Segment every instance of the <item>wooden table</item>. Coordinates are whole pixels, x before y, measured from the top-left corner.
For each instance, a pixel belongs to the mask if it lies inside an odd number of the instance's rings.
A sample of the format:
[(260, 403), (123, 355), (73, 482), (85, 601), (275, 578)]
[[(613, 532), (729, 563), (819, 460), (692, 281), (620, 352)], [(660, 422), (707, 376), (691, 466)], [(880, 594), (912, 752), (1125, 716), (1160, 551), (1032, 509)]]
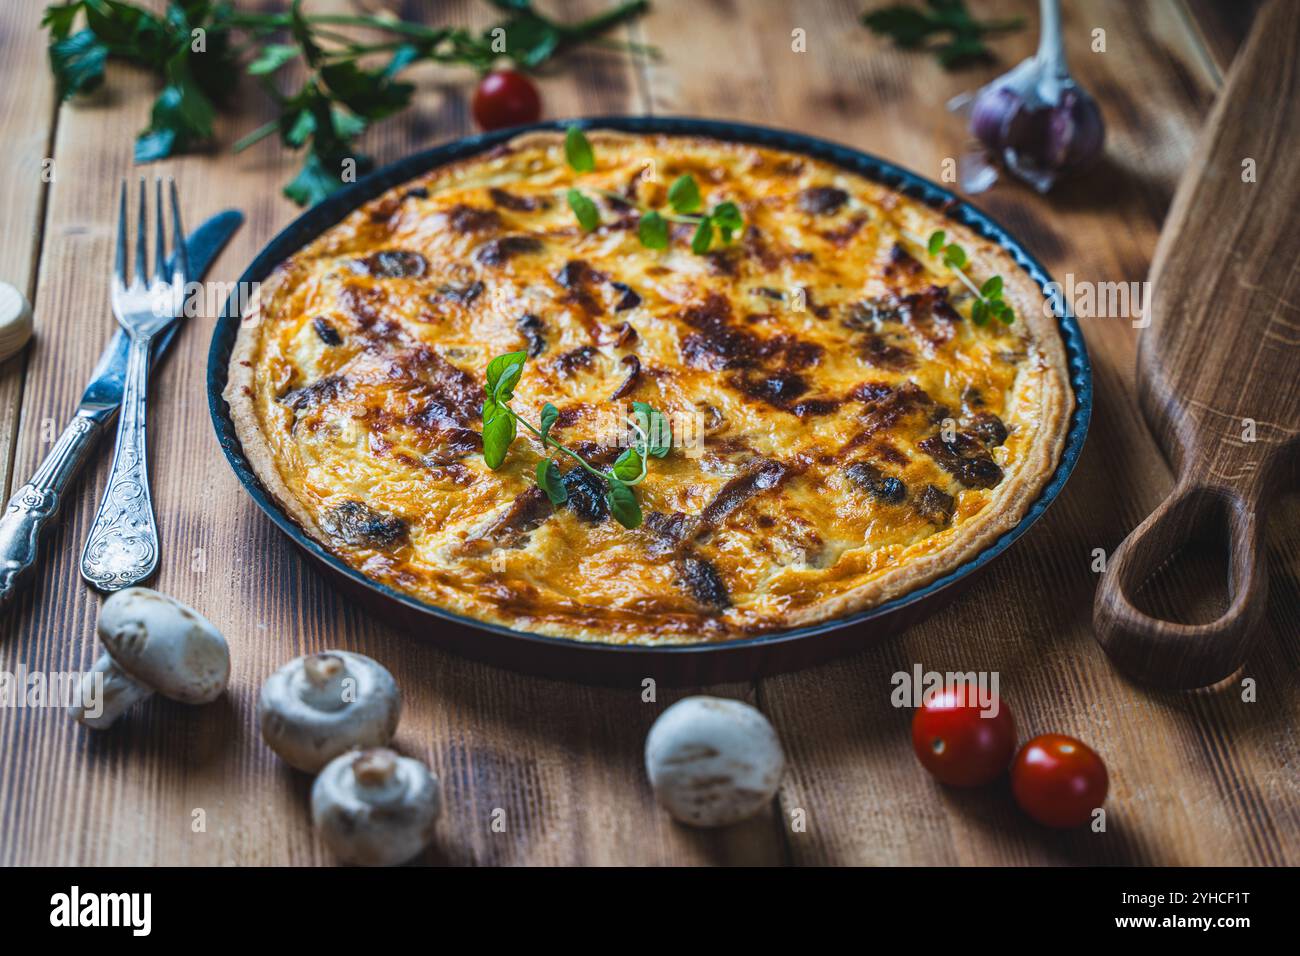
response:
[[(655, 806), (641, 765), (644, 733), (679, 690), (643, 703), (640, 688), (598, 689), (521, 677), (442, 654), (370, 617), (334, 593), (244, 495), (218, 450), (207, 413), (204, 373), (212, 316), (185, 328), (152, 393), (151, 455), (164, 558), (156, 586), (201, 609), (229, 636), (234, 662), (229, 695), (203, 709), (149, 701), (108, 733), (89, 733), (55, 709), (0, 709), (0, 862), (72, 864), (316, 864), (330, 859), (308, 824), (308, 778), (287, 769), (259, 740), (254, 710), (260, 682), (290, 656), (337, 646), (368, 653), (392, 668), (406, 696), (398, 746), (432, 765), (442, 780), (446, 811), (428, 861), (461, 864), (1073, 864), (1300, 864), (1300, 688), (1300, 510), (1293, 498), (1272, 516), (1268, 626), (1243, 673), (1212, 693), (1152, 693), (1117, 676), (1090, 635), (1094, 548), (1110, 551), (1168, 490), (1170, 473), (1143, 425), (1132, 389), (1136, 333), (1127, 318), (1084, 320), (1095, 371), (1096, 405), (1089, 443), (1068, 488), (1043, 521), (955, 605), (899, 638), (815, 670), (709, 690), (751, 701), (771, 718), (788, 752), (789, 770), (771, 811), (723, 833), (678, 827)], [(654, 112), (725, 117), (787, 127), (851, 144), (938, 179), (965, 136), (943, 102), (995, 76), (996, 66), (946, 74), (927, 56), (895, 50), (855, 22), (866, 1), (798, 3), (660, 0), (626, 35), (664, 51), (654, 64), (594, 50), (569, 56), (541, 81), (548, 116)], [(0, 4), (0, 135), (8, 170), (0, 180), (0, 277), (28, 290), (38, 322), (36, 343), (0, 368), (0, 440), (7, 488), (29, 475), (62, 425), (112, 327), (106, 301), (117, 183), (131, 168), (131, 135), (145, 123), (153, 81), (127, 67), (111, 65), (109, 89), (87, 103), (56, 105), (37, 27), (42, 0)], [(1110, 128), (1105, 165), (1047, 199), (1005, 182), (976, 201), (1020, 236), (1057, 277), (1098, 282), (1144, 280), (1160, 225), (1210, 103), (1246, 26), (1240, 4), (1066, 0), (1067, 46), (1076, 75), (1099, 97)], [(1024, 735), (1051, 730), (1078, 735), (1105, 756), (1112, 776), (1106, 832), (1044, 832), (1018, 813), (1004, 784), (973, 793), (942, 790), (920, 769), (910, 751), (909, 712), (890, 706), (891, 675), (919, 664), (936, 671), (996, 670)], [(77, 559), (108, 468), (107, 442), (47, 543), (39, 578), (0, 618), (0, 669), (52, 672), (87, 669), (95, 655), (94, 622), (100, 599), (79, 580)], [(249, 220), (209, 277), (228, 282), (297, 211), (278, 191), (298, 162), (270, 140), (236, 157), (228, 144), (264, 120), (261, 94), (250, 86), (243, 111), (219, 122), (220, 147), (143, 170), (177, 175), (191, 225), (225, 205), (241, 206)], [(383, 162), (470, 131), (467, 71), (425, 69), (415, 109), (373, 130), (365, 145)], [(401, 4), (431, 21), (484, 24), (493, 14), (482, 2)], [(1004, 68), (1034, 51), (1034, 28), (995, 40)], [(971, 0), (986, 14), (1035, 13), (1030, 2)], [(603, 6), (601, 0), (549, 4), (566, 17)], [(1283, 122), (1298, 122), (1297, 104), (1261, 103)], [(1106, 52), (1091, 52), (1092, 29), (1105, 29)], [(794, 29), (806, 30), (807, 53), (790, 49)], [(1199, 581), (1175, 565), (1173, 584)], [(1243, 679), (1254, 681), (1255, 701), (1243, 701)], [(41, 177), (45, 158), (54, 157), (52, 182)]]

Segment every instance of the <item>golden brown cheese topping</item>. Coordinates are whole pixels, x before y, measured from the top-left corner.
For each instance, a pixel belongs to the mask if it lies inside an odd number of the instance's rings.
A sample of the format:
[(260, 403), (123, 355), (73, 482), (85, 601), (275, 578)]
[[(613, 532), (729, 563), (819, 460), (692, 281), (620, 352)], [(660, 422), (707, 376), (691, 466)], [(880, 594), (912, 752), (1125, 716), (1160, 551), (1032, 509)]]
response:
[[(933, 579), (977, 553), (1018, 521), (1055, 468), (1072, 408), (1060, 340), (1036, 287), (1005, 253), (920, 203), (832, 165), (779, 151), (701, 139), (595, 134), (596, 171), (575, 174), (556, 135), (531, 135), (478, 159), (435, 171), (366, 205), (279, 267), (240, 331), (227, 392), (245, 450), (262, 480), (304, 528), (354, 569), (447, 610), (527, 631), (616, 643), (717, 641), (805, 624), (876, 604)], [(512, 407), (534, 424), (547, 401), (561, 410), (552, 435), (603, 468), (620, 453), (615, 423), (635, 400), (660, 408), (674, 424), (675, 446), (636, 488), (645, 522), (631, 531), (610, 517), (599, 486), (579, 471), (564, 476), (570, 500), (555, 508), (533, 479), (542, 448), (523, 432), (498, 472), (483, 462), (480, 415), (485, 369), (492, 356), (521, 349), (530, 354)], [(667, 208), (667, 185), (688, 172), (699, 183), (705, 208), (733, 200), (744, 214), (741, 235), (701, 256), (690, 251), (691, 224), (671, 223), (669, 249), (649, 250), (637, 238), (637, 208)], [(914, 241), (943, 228), (970, 254), (966, 272), (977, 283), (1001, 274), (1015, 324), (971, 322), (972, 294), (945, 265)], [(575, 185), (598, 202), (602, 225), (585, 234), (565, 200)]]

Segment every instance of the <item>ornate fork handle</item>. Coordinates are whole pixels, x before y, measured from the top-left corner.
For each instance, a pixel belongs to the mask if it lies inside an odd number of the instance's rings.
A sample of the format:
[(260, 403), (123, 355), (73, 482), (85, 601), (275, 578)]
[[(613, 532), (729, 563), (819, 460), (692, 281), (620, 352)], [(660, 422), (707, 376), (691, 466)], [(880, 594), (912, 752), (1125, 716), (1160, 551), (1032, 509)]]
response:
[(73, 417), (31, 479), (19, 488), (11, 498), (0, 521), (0, 604), (7, 602), (36, 561), (41, 536), (61, 505), (64, 492), (97, 440), (104, 424), (103, 417), (83, 413)]
[(149, 578), (158, 567), (159, 544), (149, 487), (146, 450), (146, 407), (151, 336), (131, 334), (120, 419), (108, 483), (81, 558), (81, 574), (92, 586), (104, 592), (120, 590)]

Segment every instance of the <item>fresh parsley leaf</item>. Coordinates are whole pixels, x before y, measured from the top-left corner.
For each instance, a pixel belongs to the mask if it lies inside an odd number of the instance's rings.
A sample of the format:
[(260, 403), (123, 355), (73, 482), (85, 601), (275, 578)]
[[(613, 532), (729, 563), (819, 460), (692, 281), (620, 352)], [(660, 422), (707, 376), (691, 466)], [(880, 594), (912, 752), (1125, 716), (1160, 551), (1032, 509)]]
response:
[(991, 59), (991, 53), (982, 41), (985, 35), (1020, 29), (1024, 24), (1023, 18), (983, 21), (975, 20), (966, 9), (963, 0), (929, 0), (925, 9), (896, 4), (865, 13), (861, 18), (863, 24), (877, 34), (891, 38), (899, 48), (912, 49), (924, 46), (931, 40), (939, 41), (929, 47), (946, 70), (967, 64)]
[(41, 26), (50, 30), (52, 38), (56, 40), (64, 39), (69, 36), (82, 7), (82, 3), (78, 0), (64, 5), (46, 7), (42, 17)]
[(715, 207), (711, 215), (711, 219), (720, 232), (724, 243), (729, 243), (734, 233), (739, 231), (743, 225), (743, 218), (740, 210), (736, 203), (728, 201), (722, 203)]
[(634, 492), (625, 484), (615, 476), (606, 475), (609, 489), (605, 497), (611, 513), (620, 524), (629, 529), (634, 529), (640, 526), (642, 522), (642, 513)]
[(294, 179), (284, 187), (283, 192), (290, 199), (299, 205), (314, 205), (339, 189), (342, 185), (338, 174), (326, 168), (318, 154), (314, 151), (308, 153), (302, 168)]
[(580, 128), (573, 126), (568, 128), (565, 139), (565, 153), (568, 164), (572, 169), (578, 172), (587, 172), (595, 170), (595, 163), (594, 154), (589, 140)]
[(55, 76), (58, 94), (65, 101), (74, 95), (91, 92), (103, 82), (105, 67), (109, 53), (108, 47), (89, 29), (84, 29), (72, 35), (58, 40), (49, 46), (48, 53), (52, 70)]
[(695, 212), (701, 206), (701, 198), (698, 186), (693, 176), (686, 174), (674, 181), (668, 192), (668, 198), (672, 207), (677, 213), (686, 214)]
[(667, 222), (659, 212), (651, 211), (641, 216), (638, 226), (638, 237), (642, 245), (651, 249), (666, 249), (669, 244), (669, 238)]
[(713, 239), (713, 224), (710, 218), (704, 217), (700, 222), (692, 239), (691, 248), (695, 254), (703, 254), (708, 251)]
[(593, 232), (600, 224), (600, 214), (594, 201), (576, 189), (569, 189), (567, 195), (567, 200), (579, 223), (584, 232)]
[(545, 458), (538, 462), (536, 474), (537, 483), (547, 495), (553, 505), (558, 507), (567, 501), (568, 492), (555, 461), (550, 458)]
[(169, 60), (167, 66), (168, 83), (160, 93), (152, 108), (150, 125), (137, 140), (134, 159), (138, 164), (165, 158), (175, 152), (190, 149), (212, 137), (215, 106), (195, 80), (190, 69), (188, 49), (184, 49)]
[(286, 64), (297, 58), (298, 54), (298, 46), (291, 44), (268, 44), (261, 52), (257, 58), (250, 63), (246, 69), (247, 73), (255, 76), (272, 74)]

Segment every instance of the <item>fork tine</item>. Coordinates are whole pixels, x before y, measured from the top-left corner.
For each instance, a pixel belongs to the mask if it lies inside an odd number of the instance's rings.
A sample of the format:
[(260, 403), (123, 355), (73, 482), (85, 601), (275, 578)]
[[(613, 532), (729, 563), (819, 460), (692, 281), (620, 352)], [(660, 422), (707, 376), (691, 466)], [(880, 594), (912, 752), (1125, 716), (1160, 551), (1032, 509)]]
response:
[(127, 180), (122, 178), (119, 205), (119, 217), (115, 264), (115, 277), (122, 286), (127, 286), (126, 266), (127, 248)]
[(155, 247), (154, 270), (151, 282), (165, 282), (165, 258), (166, 220), (164, 215), (162, 181), (160, 176), (155, 178), (155, 222), (156, 228)]
[(141, 176), (140, 183), (140, 194), (138, 207), (138, 224), (136, 240), (133, 283), (147, 284), (146, 250), (147, 220), (147, 192), (145, 184), (145, 179)]
[(185, 235), (183, 231), (178, 193), (174, 177), (169, 181), (172, 212), (172, 220), (174, 255), (175, 264), (173, 272), (183, 282), (187, 282), (189, 278), (189, 267), (185, 245)]

